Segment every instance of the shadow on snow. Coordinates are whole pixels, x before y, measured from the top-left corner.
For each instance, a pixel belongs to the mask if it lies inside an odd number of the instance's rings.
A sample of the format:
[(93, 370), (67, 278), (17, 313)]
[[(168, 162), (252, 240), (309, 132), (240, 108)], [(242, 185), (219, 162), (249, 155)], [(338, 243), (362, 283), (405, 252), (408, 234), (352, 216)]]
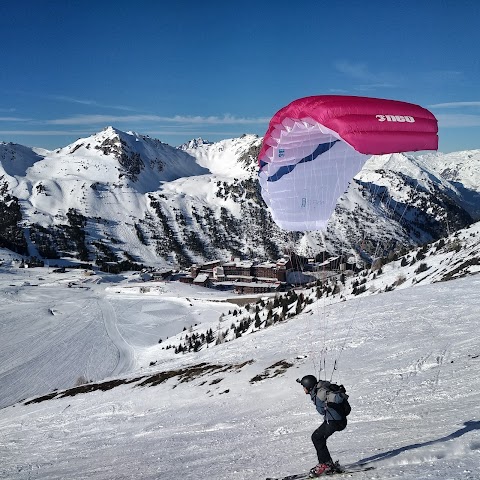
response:
[(459, 437), (473, 430), (480, 430), (480, 421), (469, 420), (465, 422), (463, 427), (456, 431), (450, 434), (435, 440), (426, 441), (426, 442), (409, 445), (385, 452), (369, 457), (364, 458), (357, 463), (359, 464), (364, 464), (384, 460), (390, 459), (404, 452), (430, 446), (451, 440)]

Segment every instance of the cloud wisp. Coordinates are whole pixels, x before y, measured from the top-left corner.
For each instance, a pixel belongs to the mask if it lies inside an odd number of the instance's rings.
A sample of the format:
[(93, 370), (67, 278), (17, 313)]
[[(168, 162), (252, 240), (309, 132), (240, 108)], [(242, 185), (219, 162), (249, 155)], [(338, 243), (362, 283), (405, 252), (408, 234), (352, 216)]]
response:
[(449, 128), (474, 127), (480, 127), (480, 115), (462, 114), (436, 114), (438, 121), (440, 127)]
[(334, 68), (340, 73), (352, 80), (359, 83), (352, 88), (361, 91), (385, 89), (406, 88), (412, 85), (436, 86), (443, 85), (457, 85), (464, 80), (464, 73), (460, 71), (448, 70), (415, 71), (410, 70), (390, 71), (380, 71), (372, 70), (367, 63), (359, 62), (354, 62), (346, 60), (339, 60), (334, 63)]
[(47, 95), (44, 97), (51, 100), (62, 101), (60, 102), (70, 103), (88, 106), (99, 108), (107, 108), (116, 110), (129, 111), (134, 111), (133, 108), (122, 105), (108, 105), (98, 102), (94, 100), (86, 99), (81, 99), (73, 97), (61, 95)]
[(458, 102), (449, 102), (430, 105), (429, 108), (452, 108), (473, 107), (480, 107), (480, 101), (462, 101)]
[(92, 125), (99, 124), (122, 123), (154, 122), (161, 123), (199, 125), (197, 124), (210, 125), (243, 125), (268, 123), (269, 119), (264, 117), (256, 118), (252, 118), (238, 117), (227, 114), (223, 116), (188, 116), (176, 115), (171, 117), (154, 115), (141, 115), (126, 115), (122, 116), (110, 115), (75, 115), (56, 119), (46, 120), (44, 124), (51, 125)]
[(370, 69), (366, 63), (352, 62), (344, 60), (339, 60), (334, 63), (335, 70), (361, 83), (355, 89), (361, 90), (365, 90), (383, 88), (394, 88), (398, 86), (399, 80), (401, 81), (401, 75), (395, 75), (389, 72), (375, 72)]
[(31, 136), (29, 135), (36, 136), (61, 136), (82, 135), (89, 133), (85, 131), (65, 130), (0, 130), (0, 135), (22, 135)]
[(32, 120), (28, 118), (14, 117), (9, 117), (5, 116), (5, 117), (0, 116), (0, 121), (11, 122), (28, 122)]
[(465, 113), (468, 112), (475, 112), (475, 109), (480, 108), (480, 101), (474, 101), (468, 101), (446, 102), (429, 105), (429, 108), (433, 110), (437, 109), (440, 110), (444, 109), (445, 111), (458, 110), (454, 113), (435, 113), (439, 123), (439, 126), (446, 128), (475, 127), (480, 127), (480, 114), (474, 113)]
[(218, 136), (223, 137), (227, 135), (238, 136), (244, 132), (230, 130), (247, 126), (247, 130), (256, 130), (259, 126), (266, 127), (270, 118), (262, 117), (240, 117), (229, 114), (221, 116), (204, 116), (182, 115), (166, 116), (139, 114), (123, 115), (94, 114), (90, 115), (79, 114), (58, 118), (42, 120), (30, 120), (26, 129), (14, 128), (0, 130), (0, 135), (7, 136), (19, 136), (66, 137), (91, 135), (93, 131), (98, 131), (108, 125), (118, 126), (126, 131), (135, 130), (150, 135), (160, 135), (182, 137), (190, 135), (192, 138), (200, 136)]

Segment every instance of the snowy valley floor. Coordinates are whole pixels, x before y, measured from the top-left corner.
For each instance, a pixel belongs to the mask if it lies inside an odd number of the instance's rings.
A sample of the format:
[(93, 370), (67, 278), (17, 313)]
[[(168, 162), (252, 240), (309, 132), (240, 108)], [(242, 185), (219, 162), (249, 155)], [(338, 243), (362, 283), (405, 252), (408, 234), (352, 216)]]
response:
[[(376, 469), (354, 474), (354, 478), (419, 480), (480, 479), (480, 343), (478, 329), (480, 322), (480, 276), (398, 290), (326, 306), (316, 305), (290, 320), (227, 343), (181, 356), (162, 350), (157, 338), (169, 336), (198, 321), (214, 324), (232, 305), (190, 290), (164, 290), (156, 295), (115, 293), (115, 278), (81, 284), (89, 289), (61, 286), (61, 277), (31, 278), (26, 286), (24, 273), (10, 271), (1, 273), (2, 293), (0, 336), (0, 401), (0, 479), (226, 479), (251, 480), (302, 472), (316, 463), (310, 436), (321, 420), (295, 379), (316, 370), (323, 345), (327, 347), (327, 376), (331, 375), (334, 358), (339, 360), (333, 379), (347, 387), (353, 409), (347, 429), (328, 440), (332, 456), (343, 463), (370, 462)], [(61, 389), (73, 388), (80, 375), (98, 383), (105, 377), (130, 381), (113, 388), (61, 397)], [(49, 393), (58, 388), (58, 398), (26, 404), (25, 399)]]

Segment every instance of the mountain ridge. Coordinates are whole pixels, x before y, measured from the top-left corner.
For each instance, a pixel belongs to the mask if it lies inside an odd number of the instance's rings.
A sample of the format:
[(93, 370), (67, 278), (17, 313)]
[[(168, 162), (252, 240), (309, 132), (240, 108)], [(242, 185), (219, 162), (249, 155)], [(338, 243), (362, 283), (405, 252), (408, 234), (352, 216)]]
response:
[[(176, 148), (148, 136), (107, 127), (102, 131), (51, 152), (7, 143), (0, 143), (0, 180), (3, 224), (14, 230), (16, 241), (12, 242), (9, 232), (2, 235), (3, 245), (12, 244), (22, 253), (42, 257), (67, 257), (98, 263), (128, 261), (155, 266), (183, 266), (216, 258), (228, 259), (232, 256), (273, 259), (292, 246), (303, 254), (314, 255), (320, 251), (336, 254), (344, 252), (358, 257), (364, 250), (370, 258), (396, 248), (419, 245), (442, 237), (453, 231), (467, 226), (480, 216), (480, 174), (475, 164), (480, 160), (480, 150), (422, 155), (393, 154), (372, 157), (339, 200), (326, 232), (286, 233), (273, 223), (261, 197), (257, 179), (257, 156), (263, 138), (249, 134), (212, 143), (199, 137)], [(29, 239), (22, 242), (20, 232)], [(77, 240), (71, 238), (72, 231), (77, 234)]]

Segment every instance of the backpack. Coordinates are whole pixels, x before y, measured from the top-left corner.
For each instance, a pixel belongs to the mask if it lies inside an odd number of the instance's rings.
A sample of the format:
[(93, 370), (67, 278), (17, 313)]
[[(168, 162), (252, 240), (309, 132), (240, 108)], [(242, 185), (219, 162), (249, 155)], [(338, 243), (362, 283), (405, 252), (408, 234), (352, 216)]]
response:
[(346, 394), (346, 390), (344, 386), (331, 383), (327, 381), (318, 381), (316, 388), (316, 396), (322, 401), (326, 402), (326, 406), (335, 410), (342, 416), (347, 417), (351, 411), (351, 407), (348, 401), (349, 396)]

